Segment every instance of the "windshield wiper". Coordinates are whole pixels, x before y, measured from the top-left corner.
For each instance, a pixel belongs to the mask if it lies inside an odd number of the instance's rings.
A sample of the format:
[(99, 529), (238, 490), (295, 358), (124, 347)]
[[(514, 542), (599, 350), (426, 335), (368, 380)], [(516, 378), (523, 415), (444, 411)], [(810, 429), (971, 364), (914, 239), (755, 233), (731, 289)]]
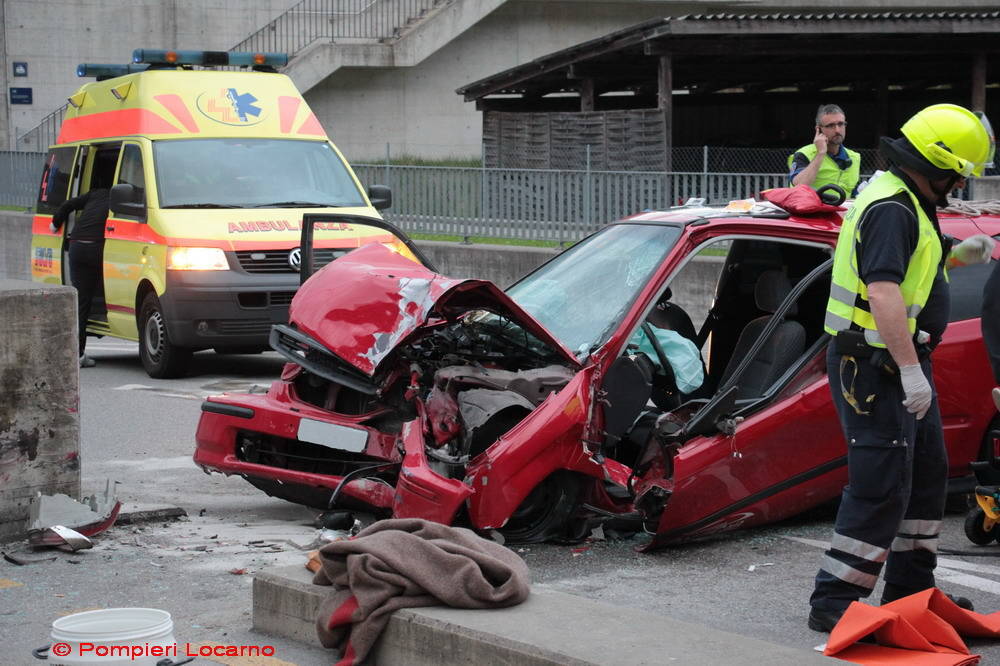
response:
[(223, 204), (217, 203), (206, 202), (202, 203), (193, 203), (175, 204), (160, 207), (163, 209), (194, 208), (214, 208), (225, 209), (242, 208), (242, 206), (229, 204)]
[(294, 207), (298, 208), (313, 207), (317, 208), (321, 207), (326, 208), (342, 207), (342, 204), (334, 203), (322, 203), (303, 201), (280, 201), (278, 202), (260, 204), (256, 204), (251, 207), (256, 208), (279, 207)]

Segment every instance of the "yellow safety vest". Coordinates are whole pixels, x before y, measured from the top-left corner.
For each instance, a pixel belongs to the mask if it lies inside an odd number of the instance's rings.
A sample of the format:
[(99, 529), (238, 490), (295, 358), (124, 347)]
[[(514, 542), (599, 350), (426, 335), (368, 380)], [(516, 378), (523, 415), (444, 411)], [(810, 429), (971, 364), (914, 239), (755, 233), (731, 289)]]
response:
[(933, 285), (943, 252), (940, 235), (932, 222), (924, 212), (916, 196), (899, 177), (887, 171), (866, 186), (844, 218), (834, 255), (831, 290), (824, 325), (825, 330), (832, 335), (852, 327), (864, 331), (866, 343), (876, 347), (885, 347), (870, 310), (867, 285), (859, 277), (857, 249), (861, 236), (858, 224), (871, 204), (901, 192), (907, 192), (912, 202), (918, 218), (918, 244), (910, 259), (900, 289), (907, 313), (908, 326), (911, 334), (916, 332), (916, 318), (926, 303)]
[[(844, 189), (849, 198), (859, 182), (861, 157), (859, 153), (844, 147), (851, 161), (851, 165), (845, 169), (841, 169), (835, 160), (827, 154), (822, 162), (812, 186), (814, 190), (831, 183), (838, 185)], [(809, 144), (799, 149), (789, 156), (787, 161), (789, 169), (793, 167), (795, 153), (802, 153), (811, 162), (818, 150), (814, 144)]]

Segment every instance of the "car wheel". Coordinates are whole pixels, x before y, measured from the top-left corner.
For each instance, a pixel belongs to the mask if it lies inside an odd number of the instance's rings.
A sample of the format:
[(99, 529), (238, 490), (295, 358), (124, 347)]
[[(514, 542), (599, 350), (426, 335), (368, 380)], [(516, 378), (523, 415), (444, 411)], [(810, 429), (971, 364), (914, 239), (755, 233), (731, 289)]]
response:
[(176, 346), (171, 342), (160, 302), (154, 293), (148, 293), (144, 299), (141, 307), (138, 325), (140, 358), (148, 376), (155, 378), (169, 378), (182, 376), (186, 370), (192, 354), (191, 350)]
[(1000, 530), (996, 525), (989, 530), (984, 529), (983, 523), (986, 517), (985, 513), (982, 508), (977, 508), (966, 515), (964, 526), (965, 533), (968, 539), (974, 544), (984, 546), (989, 544), (1000, 535)]
[(508, 543), (537, 543), (562, 535), (577, 504), (580, 488), (580, 480), (578, 475), (565, 471), (558, 471), (548, 477), (536, 486), (522, 502), (503, 527), (498, 530)]

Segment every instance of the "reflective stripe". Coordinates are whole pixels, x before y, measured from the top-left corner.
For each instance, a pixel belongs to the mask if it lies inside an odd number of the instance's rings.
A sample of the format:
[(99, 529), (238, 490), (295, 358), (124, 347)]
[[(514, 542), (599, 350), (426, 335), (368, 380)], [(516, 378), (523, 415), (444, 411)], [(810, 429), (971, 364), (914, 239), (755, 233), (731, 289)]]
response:
[(901, 522), (897, 532), (910, 535), (936, 536), (940, 534), (942, 522), (941, 520), (906, 519)]
[(872, 562), (881, 563), (886, 560), (888, 553), (888, 549), (879, 547), (835, 532), (830, 545), (832, 549), (851, 554)]
[(857, 294), (854, 292), (846, 288), (835, 283), (831, 283), (830, 297), (846, 306), (853, 308), (855, 305)]
[(827, 330), (838, 331), (850, 329), (851, 322), (850, 320), (827, 310), (824, 325)]
[(859, 571), (842, 562), (828, 555), (824, 559), (824, 560), (821, 568), (835, 577), (848, 583), (863, 587), (870, 590), (874, 588), (877, 580), (877, 576)]
[(933, 553), (937, 552), (939, 537), (921, 538), (896, 537), (891, 546), (891, 550), (895, 552), (899, 552), (919, 550), (925, 550)]
[(864, 329), (864, 336), (865, 340), (869, 345), (885, 347), (885, 344), (878, 331), (870, 329)]

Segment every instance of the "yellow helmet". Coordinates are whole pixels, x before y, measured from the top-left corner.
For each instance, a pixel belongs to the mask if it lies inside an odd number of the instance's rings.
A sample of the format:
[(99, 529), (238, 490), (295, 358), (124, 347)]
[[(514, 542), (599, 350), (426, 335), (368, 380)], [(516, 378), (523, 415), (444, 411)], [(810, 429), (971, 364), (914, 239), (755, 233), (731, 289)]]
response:
[(991, 166), (995, 150), (995, 137), (989, 122), (984, 114), (972, 112), (960, 106), (952, 104), (936, 104), (923, 109), (908, 120), (901, 128), (901, 132), (928, 162), (939, 169), (956, 172), (963, 177), (982, 176), (984, 167)]

